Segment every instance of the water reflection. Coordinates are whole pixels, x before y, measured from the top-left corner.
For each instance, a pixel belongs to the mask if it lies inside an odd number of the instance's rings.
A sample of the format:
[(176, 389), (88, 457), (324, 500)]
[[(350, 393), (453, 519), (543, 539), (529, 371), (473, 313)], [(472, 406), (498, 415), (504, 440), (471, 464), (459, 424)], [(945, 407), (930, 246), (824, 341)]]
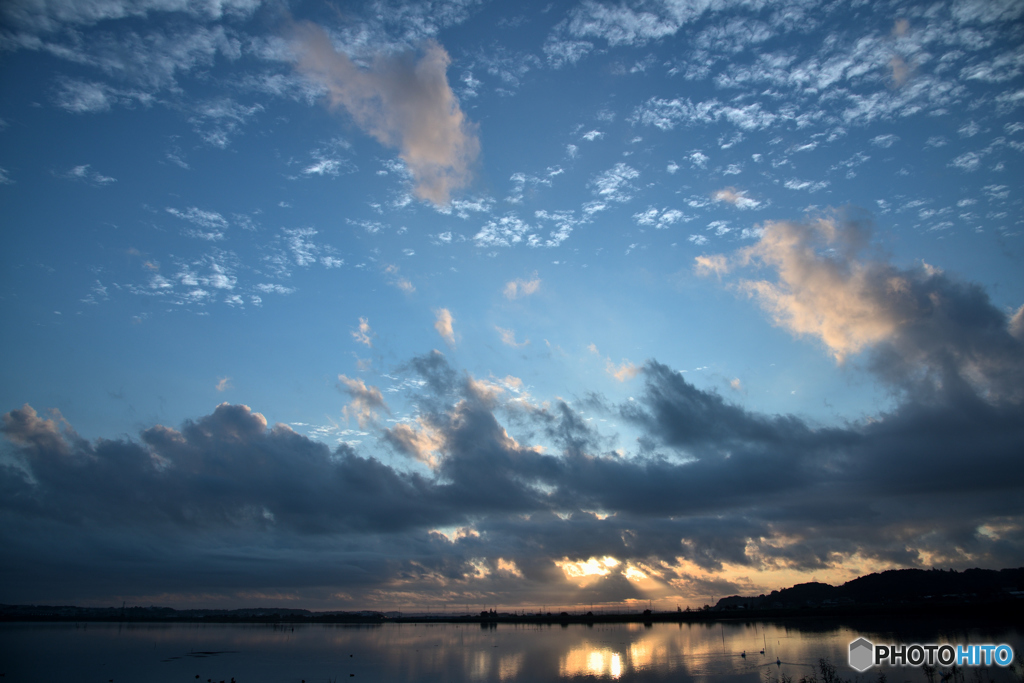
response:
[(594, 649), (588, 646), (571, 649), (559, 662), (559, 676), (566, 677), (588, 675), (618, 679), (622, 674), (622, 655), (608, 648)]
[[(579, 679), (619, 681), (640, 680), (704, 681), (713, 679), (760, 683), (766, 676), (800, 678), (810, 675), (820, 658), (831, 659), (843, 680), (874, 680), (875, 670), (859, 676), (846, 665), (848, 643), (862, 635), (875, 642), (935, 642), (966, 643), (1008, 642), (1017, 651), (1024, 651), (1024, 638), (1020, 629), (980, 629), (962, 623), (916, 622), (861, 623), (817, 620), (786, 623), (642, 624), (549, 625), (393, 624), (375, 626), (309, 625), (282, 628), (258, 625), (58, 624), (0, 624), (0, 671), (8, 680), (33, 681), (75, 679), (173, 681), (199, 680), (282, 681), (341, 679), (382, 680), (415, 683), (423, 681), (557, 681)], [(888, 679), (924, 683), (923, 671), (913, 668), (885, 670)], [(994, 667), (983, 673), (984, 680), (1014, 680), (1010, 671)]]

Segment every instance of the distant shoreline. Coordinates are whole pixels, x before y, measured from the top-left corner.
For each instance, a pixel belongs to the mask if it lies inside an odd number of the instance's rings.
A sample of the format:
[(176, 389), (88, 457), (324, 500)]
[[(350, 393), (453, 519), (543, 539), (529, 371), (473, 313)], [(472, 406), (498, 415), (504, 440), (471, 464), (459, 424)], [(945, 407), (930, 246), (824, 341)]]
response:
[(964, 619), (1016, 622), (1024, 611), (1024, 599), (1004, 599), (980, 602), (933, 601), (898, 604), (875, 604), (759, 609), (717, 609), (682, 611), (646, 611), (637, 613), (590, 613), (568, 612), (537, 614), (491, 613), (485, 614), (411, 614), (371, 612), (307, 612), (303, 610), (259, 609), (231, 610), (177, 610), (157, 607), (105, 608), (87, 608), (68, 606), (0, 605), (0, 623), (26, 622), (99, 623), (191, 623), (289, 625), (314, 624), (348, 624), (359, 625), (440, 623), (461, 624), (479, 624), (483, 627), (501, 624), (594, 624), (627, 623), (647, 624), (662, 623), (704, 623), (724, 621), (757, 621), (820, 618), (873, 618), (882, 617)]
[(967, 569), (963, 572), (913, 569), (890, 570), (857, 578), (837, 587), (813, 581), (755, 597), (730, 596), (696, 610), (619, 612), (608, 609), (596, 613), (577, 607), (572, 611), (502, 612), (493, 609), (469, 613), (380, 611), (372, 610), (315, 612), (311, 610), (263, 607), (240, 609), (176, 609), (165, 607), (91, 607), (0, 604), (0, 622), (208, 623), (277, 624), (479, 623), (483, 626), (502, 624), (698, 623), (732, 620), (772, 620), (802, 618), (878, 618), (883, 617), (979, 619), (1017, 622), (1024, 611), (1024, 567), (1004, 570)]

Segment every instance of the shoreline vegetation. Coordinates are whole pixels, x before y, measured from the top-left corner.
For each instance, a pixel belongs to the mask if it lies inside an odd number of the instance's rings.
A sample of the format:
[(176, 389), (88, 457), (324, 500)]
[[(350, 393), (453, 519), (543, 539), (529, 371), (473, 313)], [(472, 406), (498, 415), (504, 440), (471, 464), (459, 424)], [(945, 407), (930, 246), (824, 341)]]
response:
[(483, 627), (507, 624), (682, 623), (800, 618), (898, 616), (916, 618), (968, 618), (1015, 622), (1024, 611), (1024, 568), (996, 570), (970, 569), (963, 572), (913, 569), (893, 570), (861, 577), (837, 587), (821, 583), (806, 583), (755, 597), (729, 596), (697, 609), (651, 610), (626, 610), (614, 606), (595, 610), (584, 607), (503, 611), (488, 609), (477, 612), (451, 605), (440, 611), (315, 611), (283, 608), (215, 609), (176, 609), (165, 607), (91, 607), (0, 604), (0, 622), (55, 622), (287, 624), (479, 623)]

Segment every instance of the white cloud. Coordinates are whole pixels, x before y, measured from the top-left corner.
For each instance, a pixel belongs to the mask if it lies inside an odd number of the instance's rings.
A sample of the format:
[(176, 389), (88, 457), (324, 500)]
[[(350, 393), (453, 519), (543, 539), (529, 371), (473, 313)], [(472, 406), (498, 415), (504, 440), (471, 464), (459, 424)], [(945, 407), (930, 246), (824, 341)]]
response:
[(372, 386), (367, 386), (362, 379), (350, 378), (342, 374), (338, 376), (340, 384), (338, 388), (351, 396), (351, 402), (343, 408), (342, 413), (346, 419), (356, 418), (361, 429), (376, 421), (377, 417), (377, 411), (381, 410), (390, 413), (390, 409), (384, 401), (379, 388)]
[(392, 264), (385, 266), (384, 271), (388, 277), (389, 283), (401, 290), (407, 294), (411, 294), (415, 292), (415, 287), (409, 280), (399, 275), (399, 267)]
[(720, 276), (729, 272), (730, 268), (727, 257), (721, 255), (702, 255), (695, 258), (695, 271), (698, 275), (705, 276), (712, 274)]
[(372, 341), (371, 337), (372, 331), (368, 322), (368, 319), (364, 317), (359, 317), (359, 328), (351, 333), (353, 338), (356, 342), (364, 344), (369, 347), (372, 347)]
[(742, 106), (724, 104), (715, 99), (695, 104), (688, 98), (678, 98), (671, 100), (652, 98), (635, 109), (629, 120), (634, 125), (638, 124), (654, 126), (665, 131), (673, 130), (677, 125), (709, 124), (724, 120), (743, 130), (749, 131), (765, 129), (775, 124), (779, 119), (779, 115), (762, 109), (761, 104), (757, 102)]
[(571, 234), (576, 226), (586, 222), (586, 219), (577, 219), (573, 211), (556, 211), (550, 212), (543, 210), (539, 210), (534, 213), (536, 218), (541, 221), (552, 221), (555, 225), (555, 229), (551, 231), (546, 239), (537, 234), (531, 234), (528, 238), (528, 246), (536, 248), (540, 247), (553, 248), (560, 246)]
[(173, 208), (167, 207), (166, 212), (176, 217), (190, 222), (200, 227), (210, 229), (222, 230), (228, 228), (228, 222), (222, 215), (217, 212), (203, 210), (196, 207), (191, 207), (183, 211)]
[(760, 202), (749, 197), (747, 197), (745, 191), (740, 191), (735, 188), (730, 186), (712, 193), (712, 199), (719, 202), (725, 202), (733, 205), (742, 210), (751, 209), (755, 209), (760, 206)]
[(319, 247), (308, 238), (316, 235), (317, 231), (312, 228), (299, 228), (297, 229), (283, 229), (282, 232), (286, 238), (286, 242), (293, 255), (296, 264), (303, 267), (311, 265), (317, 261), (317, 255), (319, 251)]
[(186, 230), (187, 235), (207, 241), (216, 242), (226, 239), (225, 232), (229, 224), (227, 220), (218, 212), (206, 211), (193, 206), (183, 211), (170, 207), (166, 207), (165, 212), (190, 223), (200, 228)]
[(951, 161), (949, 165), (959, 168), (964, 171), (971, 172), (976, 171), (980, 166), (983, 156), (981, 153), (970, 151), (962, 154)]
[(975, 136), (981, 131), (981, 127), (975, 121), (971, 120), (959, 128), (957, 132), (963, 138), (970, 138)]
[(108, 94), (108, 88), (101, 83), (66, 80), (61, 85), (61, 89), (57, 96), (57, 104), (65, 110), (76, 113), (94, 113), (109, 110), (111, 106), (111, 98)]
[(435, 42), (427, 42), (417, 62), (398, 56), (378, 55), (367, 69), (358, 67), (346, 54), (336, 51), (327, 33), (315, 24), (305, 22), (294, 26), (293, 45), (298, 55), (297, 66), (301, 72), (325, 88), (333, 108), (346, 110), (358, 125), (384, 145), (398, 149), (414, 180), (414, 192), (417, 197), (440, 205), (447, 204), (452, 192), (468, 184), (471, 177), (471, 168), (479, 153), (479, 143), (474, 125), (465, 117), (447, 81), (446, 70), (450, 62), (447, 52)]
[(688, 222), (693, 220), (694, 216), (689, 216), (678, 210), (674, 209), (667, 209), (659, 210), (652, 207), (643, 212), (632, 215), (636, 224), (653, 227), (657, 229), (666, 229), (670, 226), (680, 221)]
[(335, 159), (321, 159), (303, 169), (302, 175), (334, 176), (338, 175), (342, 166), (342, 161)]
[(503, 290), (503, 294), (507, 299), (512, 300), (522, 297), (530, 296), (538, 291), (542, 281), (534, 274), (534, 278), (527, 280), (521, 278), (507, 282)]
[(481, 229), (473, 238), (477, 245), (483, 247), (510, 247), (521, 242), (525, 233), (530, 229), (530, 225), (521, 220), (513, 213), (488, 222)]
[(610, 359), (606, 359), (606, 372), (619, 381), (624, 382), (637, 376), (642, 369), (642, 366), (638, 366), (625, 359), (621, 364), (615, 365)]
[(117, 182), (115, 178), (106, 176), (94, 171), (89, 171), (91, 165), (87, 164), (74, 167), (65, 174), (65, 177), (83, 181), (98, 185), (104, 185)]
[(274, 283), (261, 283), (256, 285), (256, 289), (264, 293), (273, 293), (285, 295), (294, 293), (297, 289)]
[(522, 203), (527, 186), (531, 187), (531, 191), (536, 191), (538, 187), (543, 186), (551, 187), (553, 183), (551, 178), (559, 174), (549, 172), (547, 177), (540, 177), (526, 174), (521, 172), (516, 172), (510, 178), (513, 184), (513, 188), (509, 196), (505, 198), (506, 202), (517, 204)]
[(462, 219), (468, 219), (474, 213), (482, 213), (486, 214), (492, 211), (495, 202), (493, 198), (487, 197), (479, 197), (472, 200), (466, 200), (452, 199), (448, 205), (435, 205), (435, 209), (439, 212), (445, 215), (449, 215), (453, 214)]
[(559, 39), (552, 37), (545, 42), (543, 49), (549, 63), (557, 69), (566, 64), (575, 64), (593, 48), (593, 43), (588, 41)]
[(631, 192), (635, 191), (630, 181), (639, 177), (639, 171), (621, 162), (610, 169), (598, 175), (589, 183), (595, 188), (595, 192), (602, 200), (618, 202), (629, 202), (632, 198)]
[(528, 339), (518, 343), (515, 338), (515, 334), (514, 330), (502, 328), (496, 325), (495, 328), (498, 332), (504, 344), (517, 348), (523, 347), (531, 343)]
[(693, 166), (701, 169), (705, 169), (709, 160), (709, 157), (699, 150), (695, 150), (688, 155), (688, 158)]
[(806, 190), (812, 193), (822, 190), (828, 187), (830, 183), (826, 180), (816, 182), (796, 179), (790, 179), (784, 183), (784, 187), (793, 190)]
[(455, 333), (453, 327), (454, 320), (450, 311), (446, 308), (435, 309), (435, 321), (434, 325), (435, 329), (449, 346), (455, 346)]
[(874, 136), (870, 141), (872, 145), (882, 148), (888, 148), (898, 141), (899, 137), (893, 134), (885, 134), (881, 135)]

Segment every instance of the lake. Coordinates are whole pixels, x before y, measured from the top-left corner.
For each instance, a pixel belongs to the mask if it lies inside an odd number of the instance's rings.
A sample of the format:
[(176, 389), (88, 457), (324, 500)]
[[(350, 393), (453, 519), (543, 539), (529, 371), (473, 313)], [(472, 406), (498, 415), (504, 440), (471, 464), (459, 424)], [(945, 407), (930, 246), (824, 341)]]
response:
[[(827, 658), (836, 665), (840, 677), (853, 681), (875, 681), (882, 670), (890, 683), (927, 681), (923, 672), (915, 667), (872, 668), (859, 676), (847, 663), (848, 644), (861, 635), (874, 643), (1010, 644), (1016, 652), (1024, 652), (1024, 632), (1018, 628), (987, 628), (951, 622), (876, 619), (868, 621), (804, 619), (769, 623), (734, 621), (696, 624), (492, 625), (467, 624), (301, 625), (290, 626), (197, 624), (23, 623), (0, 624), (0, 673), (5, 683), (69, 681), (98, 683), (220, 681), (283, 683), (340, 681), (451, 682), (473, 681), (532, 682), (578, 680), (659, 681), (727, 681), (757, 683), (789, 676), (794, 681), (810, 675), (820, 659)], [(966, 680), (1019, 681), (1010, 670), (993, 666), (982, 672), (966, 668)]]

